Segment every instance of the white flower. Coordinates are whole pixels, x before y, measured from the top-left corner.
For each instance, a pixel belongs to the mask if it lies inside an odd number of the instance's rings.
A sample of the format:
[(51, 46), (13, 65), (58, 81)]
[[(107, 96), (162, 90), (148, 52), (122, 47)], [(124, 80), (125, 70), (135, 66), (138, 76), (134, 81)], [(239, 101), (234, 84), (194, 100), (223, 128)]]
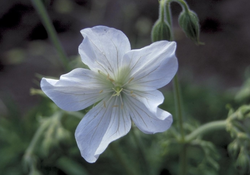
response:
[(81, 110), (91, 105), (96, 104), (84, 117), (79, 124), (75, 133), (76, 140), (82, 156), (87, 161), (92, 163), (96, 161), (99, 156), (107, 147), (111, 142), (127, 134), (131, 127), (131, 119), (143, 133), (150, 134), (166, 131), (172, 125), (172, 115), (169, 113), (157, 107), (165, 100), (163, 94), (157, 89), (162, 87), (169, 83), (176, 73), (178, 68), (178, 63), (175, 54), (176, 46), (176, 42), (159, 41), (140, 49), (131, 50), (130, 44), (128, 38), (120, 31), (113, 28), (102, 26), (97, 26), (92, 28), (87, 28), (80, 31), (84, 38), (79, 47), (79, 51), (82, 60), (90, 69), (77, 68), (68, 73), (61, 76), (59, 80), (43, 78), (41, 81), (41, 87), (45, 94), (50, 98), (62, 109), (68, 111), (74, 111)]

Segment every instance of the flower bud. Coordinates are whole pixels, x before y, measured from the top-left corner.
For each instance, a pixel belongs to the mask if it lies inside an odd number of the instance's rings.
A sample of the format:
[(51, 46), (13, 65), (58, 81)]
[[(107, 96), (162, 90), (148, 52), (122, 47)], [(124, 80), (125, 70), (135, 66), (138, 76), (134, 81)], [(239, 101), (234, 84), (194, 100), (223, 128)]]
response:
[(185, 11), (182, 11), (179, 17), (179, 24), (182, 29), (185, 33), (187, 37), (196, 42), (197, 44), (203, 44), (201, 43), (200, 43), (199, 38), (200, 31), (199, 20), (197, 16), (194, 12), (189, 10), (187, 11), (183, 10)]
[(65, 129), (61, 126), (59, 126), (56, 133), (56, 137), (55, 140), (56, 138), (59, 142), (63, 140), (67, 140), (70, 139), (70, 135), (69, 131)]
[(157, 20), (152, 29), (151, 36), (151, 38), (153, 42), (161, 40), (170, 40), (171, 36), (171, 33), (170, 28), (167, 22), (164, 20), (158, 19), (160, 20)]
[(240, 147), (237, 141), (234, 141), (228, 145), (228, 151), (231, 157), (232, 156), (235, 160), (237, 158), (240, 152)]
[(239, 173), (240, 174), (244, 175), (245, 174), (249, 174), (250, 170), (250, 164), (248, 155), (244, 153), (241, 153), (236, 161), (236, 167)]
[(158, 19), (155, 23), (152, 29), (151, 36), (152, 42), (163, 40), (171, 40), (171, 30), (169, 25), (167, 21), (166, 22), (166, 17), (165, 13), (166, 9), (165, 10), (166, 2), (165, 0), (161, 0), (160, 2), (159, 0), (159, 17)]

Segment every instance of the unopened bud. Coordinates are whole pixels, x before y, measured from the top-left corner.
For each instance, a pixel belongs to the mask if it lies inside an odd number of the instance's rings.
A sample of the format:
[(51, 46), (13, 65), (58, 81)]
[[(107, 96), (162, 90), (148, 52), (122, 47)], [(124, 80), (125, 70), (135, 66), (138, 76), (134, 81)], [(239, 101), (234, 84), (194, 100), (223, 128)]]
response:
[(63, 140), (68, 140), (70, 138), (70, 134), (68, 130), (64, 129), (61, 125), (60, 127), (58, 127), (56, 135), (56, 138), (59, 142)]
[(228, 145), (228, 151), (231, 157), (232, 156), (235, 160), (237, 158), (240, 152), (240, 147), (237, 141), (234, 141)]
[(236, 161), (236, 167), (239, 173), (239, 174), (246, 175), (244, 174), (249, 174), (250, 172), (250, 164), (248, 155), (244, 153), (241, 153)]
[(182, 29), (185, 33), (187, 37), (194, 41), (198, 44), (202, 44), (199, 40), (200, 28), (199, 24), (199, 20), (197, 16), (194, 12), (189, 10), (187, 11), (183, 10), (185, 11), (182, 11), (179, 17), (179, 24)]
[(153, 42), (163, 40), (170, 40), (171, 38), (171, 33), (170, 28), (167, 22), (164, 20), (158, 19), (160, 20), (157, 20), (152, 29), (151, 36)]

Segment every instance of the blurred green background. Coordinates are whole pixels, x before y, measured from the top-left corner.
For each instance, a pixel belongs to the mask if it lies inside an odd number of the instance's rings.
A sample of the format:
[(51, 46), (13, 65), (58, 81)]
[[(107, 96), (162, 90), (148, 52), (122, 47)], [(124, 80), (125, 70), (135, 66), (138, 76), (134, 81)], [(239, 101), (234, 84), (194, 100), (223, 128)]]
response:
[[(75, 175), (79, 174), (98, 175), (127, 174), (122, 162), (117, 161), (116, 146), (107, 149), (95, 164), (89, 164), (82, 159), (76, 145), (73, 134), (76, 126), (80, 119), (64, 112), (60, 113), (60, 125), (46, 135), (41, 136), (39, 144), (35, 148), (35, 154), (30, 157), (31, 165), (25, 166), (22, 162), (25, 151), (29, 145), (38, 127), (45, 123), (59, 110), (50, 100), (38, 95), (30, 95), (30, 88), (39, 88), (39, 81), (42, 76), (49, 76), (58, 77), (65, 72), (59, 63), (57, 52), (51, 43), (38, 15), (29, 0), (19, 0), (6, 1), (2, 0), (0, 4), (0, 174), (6, 175), (38, 174), (63, 174)], [(178, 25), (178, 16), (182, 8), (176, 3), (172, 3), (173, 24), (177, 43), (177, 55), (179, 62), (179, 76), (182, 87), (182, 92), (185, 114), (191, 121), (193, 129), (200, 123), (226, 118), (228, 113), (227, 104), (237, 108), (242, 103), (235, 100), (235, 94), (249, 76), (250, 50), (250, 16), (248, 11), (250, 7), (250, 2), (246, 0), (237, 1), (233, 0), (186, 0), (190, 7), (199, 16), (201, 28), (200, 40), (206, 44), (199, 47), (187, 38)], [(64, 48), (71, 61), (73, 67), (80, 66), (78, 54), (78, 46), (83, 39), (79, 31), (84, 28), (99, 25), (104, 25), (122, 30), (128, 37), (133, 48), (139, 48), (151, 44), (150, 37), (151, 28), (158, 17), (158, 0), (46, 0), (43, 1)], [(117, 145), (127, 162), (133, 162), (129, 166), (133, 170), (142, 174), (148, 171), (161, 175), (176, 174), (178, 170), (178, 149), (169, 147), (169, 150), (165, 150), (164, 142), (167, 138), (167, 133), (152, 135), (145, 135), (135, 129), (134, 134), (139, 136), (145, 145), (144, 151), (151, 163), (147, 166), (144, 159), (140, 159), (142, 153), (135, 142), (134, 137), (131, 133), (112, 144)], [(236, 171), (228, 154), (227, 147), (230, 142), (230, 137), (224, 130), (205, 137), (209, 141), (213, 141), (219, 152), (214, 154), (218, 154), (219, 169), (212, 172), (211, 164), (198, 167), (202, 162), (203, 153), (198, 149), (190, 149), (190, 174), (210, 174), (235, 175)], [(162, 108), (174, 113), (172, 89), (171, 84), (162, 89), (166, 97)], [(62, 138), (55, 134), (63, 132)], [(58, 132), (58, 128), (66, 129)], [(247, 90), (246, 95), (250, 94)], [(53, 143), (48, 138), (52, 139)]]

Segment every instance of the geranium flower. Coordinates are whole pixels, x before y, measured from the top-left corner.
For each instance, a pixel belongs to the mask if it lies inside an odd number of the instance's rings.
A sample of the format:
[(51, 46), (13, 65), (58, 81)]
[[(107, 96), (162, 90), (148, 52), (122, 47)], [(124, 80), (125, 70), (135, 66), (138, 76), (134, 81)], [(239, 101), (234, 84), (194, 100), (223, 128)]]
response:
[(92, 163), (96, 161), (99, 156), (107, 147), (111, 142), (127, 134), (131, 128), (132, 120), (143, 133), (152, 134), (165, 131), (172, 125), (172, 114), (157, 107), (165, 100), (163, 94), (157, 89), (162, 87), (169, 83), (176, 73), (178, 68), (178, 63), (175, 54), (176, 46), (176, 42), (159, 41), (140, 49), (131, 50), (130, 42), (126, 36), (120, 31), (113, 28), (102, 26), (96, 26), (96, 27), (84, 29), (80, 31), (84, 38), (79, 47), (79, 51), (83, 63), (87, 65), (90, 69), (77, 68), (68, 73), (61, 76), (59, 80), (43, 78), (41, 81), (41, 87), (45, 94), (62, 109), (68, 111), (76, 111), (84, 109), (91, 105), (96, 104), (83, 118), (77, 127), (75, 133), (75, 137), (82, 156), (87, 161)]

